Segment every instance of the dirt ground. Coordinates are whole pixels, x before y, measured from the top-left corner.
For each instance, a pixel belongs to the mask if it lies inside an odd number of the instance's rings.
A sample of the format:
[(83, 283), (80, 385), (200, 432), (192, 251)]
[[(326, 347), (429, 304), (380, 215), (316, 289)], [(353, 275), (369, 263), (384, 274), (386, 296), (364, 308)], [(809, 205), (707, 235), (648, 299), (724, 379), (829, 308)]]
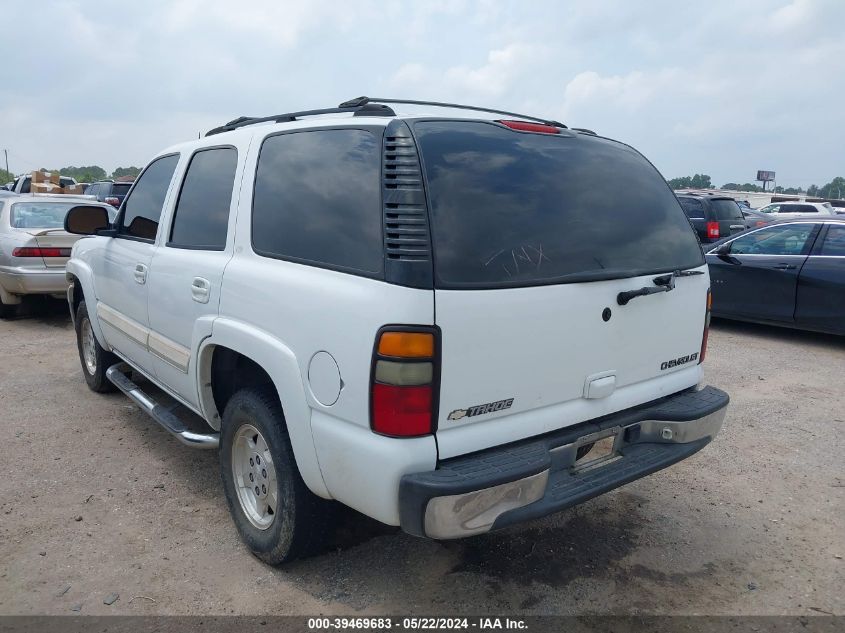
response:
[[(723, 431), (711, 445), (689, 460), (555, 516), (493, 534), (449, 543), (417, 539), (349, 511), (325, 554), (278, 569), (265, 566), (245, 551), (228, 516), (219, 478), (216, 452), (192, 450), (178, 443), (122, 396), (92, 394), (83, 382), (70, 321), (62, 304), (44, 303), (17, 320), (0, 322), (0, 603), (0, 614), (295, 614), (417, 613), (430, 615), (485, 614), (845, 614), (845, 432), (845, 339), (721, 321), (714, 322), (706, 368), (706, 381), (730, 392), (732, 402)], [(120, 596), (110, 607), (103, 602), (111, 593)]]

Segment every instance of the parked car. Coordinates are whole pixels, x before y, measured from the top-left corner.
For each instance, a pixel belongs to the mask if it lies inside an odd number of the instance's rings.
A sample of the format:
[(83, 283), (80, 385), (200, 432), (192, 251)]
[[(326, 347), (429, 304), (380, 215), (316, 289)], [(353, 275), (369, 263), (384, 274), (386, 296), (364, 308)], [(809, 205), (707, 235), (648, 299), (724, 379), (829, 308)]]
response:
[(689, 220), (702, 243), (709, 243), (717, 241), (722, 238), (746, 230), (746, 224), (745, 217), (733, 198), (713, 194), (695, 193), (684, 193), (677, 196)]
[(111, 180), (104, 180), (90, 184), (85, 190), (85, 194), (95, 196), (98, 201), (105, 202), (116, 208), (119, 207), (132, 185), (132, 182), (115, 182)]
[(759, 211), (750, 209), (740, 208), (745, 221), (745, 225), (746, 229), (756, 228), (772, 222), (775, 218), (770, 214), (763, 213)]
[[(428, 116), (398, 114), (386, 105), (361, 98), (335, 108), (232, 121), (199, 139), (164, 150), (142, 171), (112, 224), (101, 209), (81, 205), (68, 213), (67, 229), (94, 237), (77, 242), (67, 269), (74, 285), (68, 295), (85, 379), (94, 392), (118, 387), (171, 433), (190, 446), (218, 448), (223, 486), (235, 524), (250, 550), (273, 565), (307, 552), (325, 529), (326, 500), (331, 498), (414, 535), (445, 539), (483, 533), (572, 506), (683, 459), (703, 448), (719, 431), (728, 403), (727, 393), (699, 385), (707, 340), (709, 276), (701, 248), (671, 189), (646, 159), (624, 144), (530, 116), (469, 110), (460, 121), (430, 102)], [(190, 428), (134, 381), (134, 369), (180, 401), (204, 428)]]
[(758, 322), (845, 335), (845, 220), (820, 216), (817, 220), (804, 218), (782, 220), (715, 245), (706, 254), (711, 276), (713, 299), (713, 315), (727, 318)]
[(758, 210), (762, 213), (776, 215), (798, 215), (809, 214), (834, 215), (833, 207), (830, 203), (794, 202), (780, 202), (767, 205)]
[[(65, 232), (63, 228), (65, 215), (70, 208), (81, 203), (96, 204), (79, 197), (65, 196), (61, 199), (47, 196), (16, 195), (18, 194), (0, 195), (0, 318), (8, 318), (14, 314), (16, 307), (25, 295), (44, 294), (64, 297), (68, 284), (65, 278), (65, 265), (69, 257), (72, 246), (80, 237)], [(107, 205), (96, 205), (105, 210)]]
[[(31, 175), (27, 174), (27, 175), (18, 176), (13, 183), (12, 191), (16, 193), (22, 193), (26, 194), (31, 192)], [(78, 184), (73, 177), (60, 176), (60, 183), (62, 187)]]

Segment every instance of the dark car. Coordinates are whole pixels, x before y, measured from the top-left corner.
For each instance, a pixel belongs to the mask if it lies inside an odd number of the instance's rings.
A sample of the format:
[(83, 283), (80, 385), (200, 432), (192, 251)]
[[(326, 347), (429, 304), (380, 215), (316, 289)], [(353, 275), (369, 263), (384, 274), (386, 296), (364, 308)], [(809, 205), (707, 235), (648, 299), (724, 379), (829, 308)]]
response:
[(798, 218), (778, 221), (719, 242), (705, 252), (710, 271), (714, 316), (845, 335), (845, 219), (822, 218)]
[(109, 180), (105, 180), (90, 184), (85, 190), (85, 195), (92, 195), (96, 196), (98, 201), (107, 203), (115, 207), (119, 207), (132, 185), (132, 182), (117, 182)]
[(743, 214), (733, 198), (725, 196), (701, 193), (684, 193), (677, 196), (699, 238), (702, 243), (711, 243), (745, 230), (746, 224)]

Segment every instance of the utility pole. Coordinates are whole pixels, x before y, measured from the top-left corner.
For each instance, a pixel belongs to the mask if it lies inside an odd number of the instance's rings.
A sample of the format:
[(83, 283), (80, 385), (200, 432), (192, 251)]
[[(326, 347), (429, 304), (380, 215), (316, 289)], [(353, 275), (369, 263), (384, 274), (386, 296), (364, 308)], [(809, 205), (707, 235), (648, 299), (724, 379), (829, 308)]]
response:
[(5, 158), (6, 172), (9, 172), (8, 161), (8, 150), (6, 149), (4, 149)]

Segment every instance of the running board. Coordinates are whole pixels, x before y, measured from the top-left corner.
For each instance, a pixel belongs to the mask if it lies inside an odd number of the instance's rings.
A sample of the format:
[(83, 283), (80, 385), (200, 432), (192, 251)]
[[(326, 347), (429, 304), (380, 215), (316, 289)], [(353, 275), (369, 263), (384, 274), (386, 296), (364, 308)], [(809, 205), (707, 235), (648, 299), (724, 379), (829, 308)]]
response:
[(133, 370), (130, 366), (121, 362), (110, 367), (106, 372), (106, 377), (111, 382), (167, 431), (173, 435), (182, 443), (190, 447), (206, 449), (216, 449), (219, 445), (219, 433), (197, 433), (186, 428), (184, 423), (166, 407), (158, 403), (145, 393), (125, 373)]

